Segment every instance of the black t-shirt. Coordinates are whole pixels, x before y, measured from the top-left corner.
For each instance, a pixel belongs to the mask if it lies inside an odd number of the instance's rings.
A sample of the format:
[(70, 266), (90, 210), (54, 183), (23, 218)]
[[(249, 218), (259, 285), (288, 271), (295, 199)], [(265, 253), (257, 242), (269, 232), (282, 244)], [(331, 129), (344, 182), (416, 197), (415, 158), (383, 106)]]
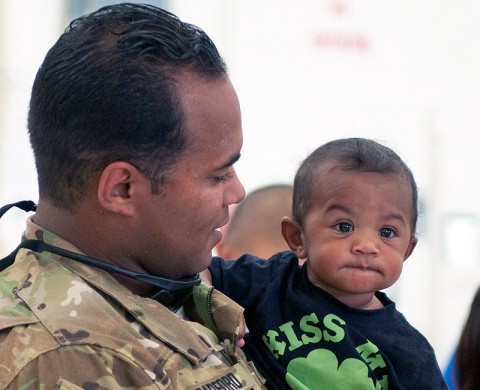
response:
[(272, 389), (286, 389), (286, 383), (295, 389), (361, 390), (366, 389), (377, 389), (436, 390), (447, 389), (432, 348), (424, 336), (411, 326), (389, 298), (382, 292), (375, 293), (385, 307), (377, 310), (362, 310), (351, 308), (308, 281), (306, 270), (307, 264), (299, 268), (297, 259), (290, 251), (275, 254), (268, 262), (247, 254), (234, 261), (228, 261), (215, 257), (209, 267), (215, 287), (245, 307), (245, 316), (248, 329), (244, 351), (248, 358), (253, 361), (267, 381), (268, 387)]

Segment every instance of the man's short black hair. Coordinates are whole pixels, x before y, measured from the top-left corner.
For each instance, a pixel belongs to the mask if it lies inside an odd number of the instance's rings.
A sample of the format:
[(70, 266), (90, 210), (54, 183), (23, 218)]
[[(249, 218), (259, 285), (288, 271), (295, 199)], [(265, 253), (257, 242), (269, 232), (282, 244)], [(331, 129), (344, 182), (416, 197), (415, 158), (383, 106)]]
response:
[(187, 138), (184, 116), (177, 91), (176, 82), (185, 72), (193, 73), (206, 80), (227, 77), (226, 65), (207, 34), (197, 27), (181, 21), (173, 14), (150, 5), (124, 3), (105, 7), (73, 21), (48, 53), (38, 72), (33, 86), (28, 117), (28, 126), (38, 174), (40, 196), (51, 199), (59, 207), (71, 209), (108, 164), (120, 160), (133, 164), (152, 181), (152, 189), (155, 193), (166, 179), (169, 171), (186, 150)]

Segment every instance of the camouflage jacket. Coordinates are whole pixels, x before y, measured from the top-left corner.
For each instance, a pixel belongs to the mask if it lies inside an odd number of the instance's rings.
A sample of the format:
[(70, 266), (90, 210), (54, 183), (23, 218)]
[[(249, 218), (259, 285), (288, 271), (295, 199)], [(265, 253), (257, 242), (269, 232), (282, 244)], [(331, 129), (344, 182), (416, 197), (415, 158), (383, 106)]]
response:
[[(234, 346), (243, 309), (228, 298), (204, 284), (196, 287), (192, 298), (184, 306), (188, 321), (182, 319), (156, 301), (133, 294), (104, 271), (46, 252), (40, 254), (22, 248), (18, 253), (14, 264), (0, 273), (0, 388), (87, 389), (261, 389), (263, 385), (253, 366), (247, 363), (241, 350)], [(74, 246), (34, 224), (29, 219), (25, 238), (43, 240), (49, 244), (72, 251), (79, 252)]]

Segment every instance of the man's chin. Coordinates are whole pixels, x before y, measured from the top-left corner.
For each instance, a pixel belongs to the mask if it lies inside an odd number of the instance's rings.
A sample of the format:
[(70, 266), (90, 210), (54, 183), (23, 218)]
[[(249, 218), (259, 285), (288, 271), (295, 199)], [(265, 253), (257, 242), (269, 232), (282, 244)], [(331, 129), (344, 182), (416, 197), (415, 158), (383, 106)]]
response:
[(201, 258), (200, 257), (196, 263), (195, 261), (195, 268), (190, 272), (192, 273), (188, 276), (192, 276), (205, 270), (209, 267), (212, 261), (212, 251), (209, 251), (206, 255)]

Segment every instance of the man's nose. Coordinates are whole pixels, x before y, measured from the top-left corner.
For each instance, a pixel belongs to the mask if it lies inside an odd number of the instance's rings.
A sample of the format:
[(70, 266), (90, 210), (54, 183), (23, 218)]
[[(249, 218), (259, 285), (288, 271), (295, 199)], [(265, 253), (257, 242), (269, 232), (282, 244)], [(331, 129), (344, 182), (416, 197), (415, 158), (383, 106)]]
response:
[(229, 186), (226, 192), (225, 197), (225, 201), (226, 205), (236, 204), (242, 201), (245, 197), (245, 190), (238, 177), (234, 171), (233, 178), (228, 182)]

